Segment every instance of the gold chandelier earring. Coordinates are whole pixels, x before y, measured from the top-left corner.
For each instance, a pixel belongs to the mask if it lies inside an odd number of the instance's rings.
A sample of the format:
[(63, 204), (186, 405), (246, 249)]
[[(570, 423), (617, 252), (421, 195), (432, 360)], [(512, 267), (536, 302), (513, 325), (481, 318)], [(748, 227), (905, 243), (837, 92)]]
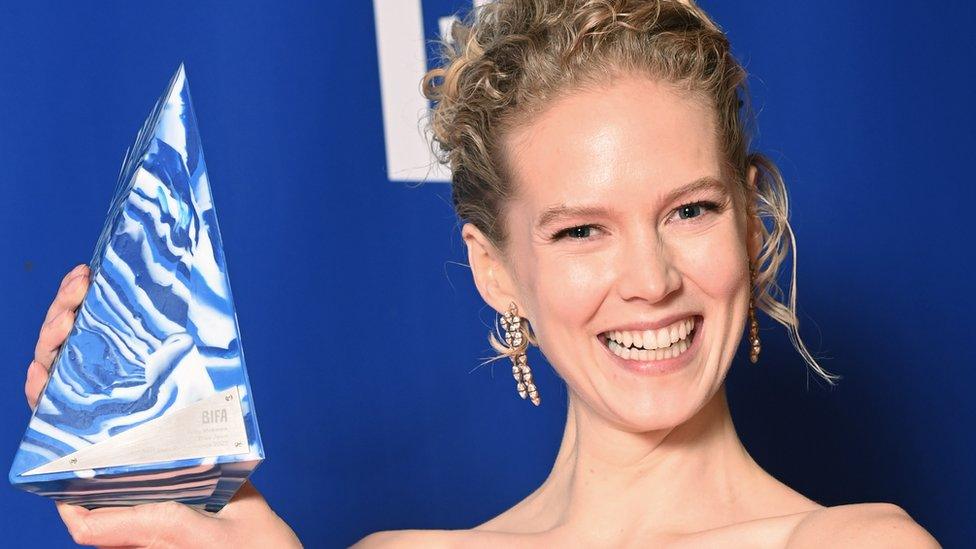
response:
[(750, 342), (750, 361), (754, 364), (758, 362), (761, 346), (758, 332), (759, 328), (756, 316), (754, 299), (756, 271), (751, 261), (749, 262), (750, 276), (750, 293), (749, 308), (750, 330), (749, 340)]
[(501, 325), (505, 332), (504, 337), (507, 347), (506, 351), (513, 364), (512, 369), (513, 376), (516, 382), (516, 388), (519, 395), (522, 399), (529, 399), (534, 406), (539, 406), (541, 401), (539, 394), (534, 382), (532, 373), (527, 363), (526, 351), (528, 344), (528, 338), (522, 323), (523, 318), (519, 316), (516, 304), (511, 302), (508, 310), (500, 319)]

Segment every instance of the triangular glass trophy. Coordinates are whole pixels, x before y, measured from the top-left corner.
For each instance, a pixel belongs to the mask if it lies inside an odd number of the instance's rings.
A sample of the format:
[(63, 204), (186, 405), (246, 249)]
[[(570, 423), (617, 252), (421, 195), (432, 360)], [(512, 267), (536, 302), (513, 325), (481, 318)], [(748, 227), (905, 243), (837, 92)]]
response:
[(52, 367), (52, 374), (40, 397), (9, 473), (10, 482), (21, 489), (90, 508), (174, 500), (213, 512), (222, 508), (264, 458), (218, 226), (185, 72), (181, 64), (125, 157), (113, 201), (91, 262), (91, 283), (72, 329)]

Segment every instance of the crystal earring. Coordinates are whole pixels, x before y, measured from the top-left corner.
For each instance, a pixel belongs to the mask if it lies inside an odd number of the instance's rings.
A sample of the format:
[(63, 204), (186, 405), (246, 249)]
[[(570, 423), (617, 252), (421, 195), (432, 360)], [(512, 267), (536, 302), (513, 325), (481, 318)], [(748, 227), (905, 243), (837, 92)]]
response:
[(508, 310), (500, 319), (501, 326), (505, 331), (504, 339), (508, 347), (507, 352), (513, 364), (512, 369), (513, 376), (517, 384), (516, 388), (519, 395), (522, 399), (528, 398), (534, 406), (539, 406), (541, 401), (536, 387), (534, 383), (532, 373), (528, 365), (525, 351), (528, 345), (527, 336), (522, 325), (522, 319), (518, 314), (516, 303), (511, 302)]
[(758, 362), (761, 346), (758, 332), (759, 328), (755, 312), (754, 293), (756, 273), (755, 268), (750, 260), (749, 266), (750, 272), (750, 293), (749, 308), (750, 330), (749, 340), (750, 342), (750, 361), (754, 364)]

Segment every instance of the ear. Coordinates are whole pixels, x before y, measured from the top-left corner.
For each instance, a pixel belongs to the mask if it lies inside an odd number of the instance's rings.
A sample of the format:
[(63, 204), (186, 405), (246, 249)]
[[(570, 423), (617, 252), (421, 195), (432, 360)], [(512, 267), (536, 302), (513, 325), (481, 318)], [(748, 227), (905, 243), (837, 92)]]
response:
[(514, 301), (522, 309), (523, 305), (516, 297), (514, 279), (502, 257), (501, 253), (488, 239), (483, 232), (471, 223), (464, 223), (461, 233), (467, 247), (469, 264), (478, 291), (486, 303), (503, 315), (508, 309), (510, 303)]
[(756, 208), (758, 193), (758, 168), (754, 163), (750, 163), (747, 173), (747, 198), (746, 202), (747, 214), (747, 251), (749, 260), (755, 265), (757, 261), (763, 242), (762, 222), (758, 215)]

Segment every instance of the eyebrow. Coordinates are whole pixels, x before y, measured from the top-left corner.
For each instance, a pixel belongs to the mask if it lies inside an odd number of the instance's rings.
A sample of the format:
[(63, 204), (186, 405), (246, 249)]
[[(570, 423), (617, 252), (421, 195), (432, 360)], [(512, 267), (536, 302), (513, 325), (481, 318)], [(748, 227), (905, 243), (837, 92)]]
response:
[[(558, 204), (545, 209), (539, 216), (535, 228), (540, 229), (558, 220), (574, 217), (609, 217), (613, 210), (597, 206), (569, 206), (565, 204)], [(664, 198), (665, 203), (670, 202), (683, 195), (706, 189), (714, 189), (724, 193), (728, 193), (728, 186), (722, 181), (710, 176), (706, 176), (671, 190)]]

